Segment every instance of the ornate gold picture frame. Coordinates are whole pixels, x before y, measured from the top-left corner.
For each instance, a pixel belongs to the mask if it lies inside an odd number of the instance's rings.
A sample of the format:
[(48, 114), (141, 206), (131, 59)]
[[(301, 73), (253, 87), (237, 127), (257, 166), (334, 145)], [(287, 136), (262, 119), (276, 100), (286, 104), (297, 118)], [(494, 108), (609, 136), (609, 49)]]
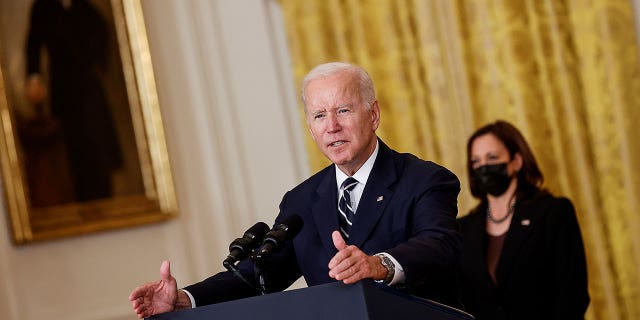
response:
[[(25, 1), (0, 0), (0, 34), (0, 162), (3, 181), (4, 201), (15, 243), (20, 244), (167, 220), (176, 214), (177, 208), (155, 83), (140, 0), (86, 1), (98, 15), (103, 17), (112, 43), (108, 56), (110, 60), (104, 71), (104, 96), (113, 118), (95, 116), (89, 120), (75, 117), (83, 111), (60, 111), (56, 101), (60, 88), (49, 85), (43, 103), (32, 103), (27, 86), (32, 77), (25, 66), (31, 57), (24, 50), (34, 42), (35, 17), (41, 17)], [(93, 158), (85, 156), (107, 143), (83, 138), (92, 134), (80, 133), (72, 121), (76, 121), (89, 130), (97, 130), (111, 121), (118, 152), (104, 152)], [(86, 189), (91, 189), (91, 179), (88, 187), (78, 187), (99, 170), (104, 170), (97, 164), (118, 153), (116, 164), (107, 172), (109, 192), (91, 196), (81, 195)], [(82, 78), (75, 86), (73, 98), (78, 98), (96, 88), (82, 87), (91, 81)], [(60, 77), (52, 71), (43, 73), (44, 80), (53, 82)], [(56, 61), (52, 54), (50, 59), (43, 58), (45, 66), (52, 70)], [(48, 48), (40, 49), (39, 56), (45, 57), (47, 51), (56, 46), (49, 43)], [(89, 140), (89, 144), (76, 146), (77, 137)], [(96, 114), (96, 103), (92, 103), (89, 116)], [(101, 19), (83, 19), (87, 25)], [(67, 109), (74, 102), (61, 105)], [(49, 20), (45, 28), (53, 28)], [(83, 27), (79, 30), (91, 30), (89, 26)], [(13, 26), (10, 31), (3, 27), (9, 25)], [(62, 83), (73, 83), (77, 78)], [(84, 59), (73, 64), (85, 63)], [(75, 74), (70, 70), (64, 75)], [(90, 42), (97, 40), (93, 35)]]

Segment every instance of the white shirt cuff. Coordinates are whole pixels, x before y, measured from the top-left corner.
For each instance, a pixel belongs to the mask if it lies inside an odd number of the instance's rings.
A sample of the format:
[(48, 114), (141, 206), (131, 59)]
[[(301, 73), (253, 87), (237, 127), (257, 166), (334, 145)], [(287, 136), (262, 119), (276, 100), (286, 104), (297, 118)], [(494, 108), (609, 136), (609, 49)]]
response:
[(190, 299), (192, 308), (195, 308), (196, 306), (195, 300), (191, 293), (186, 290), (182, 289), (179, 289), (182, 291), (187, 294), (187, 295), (189, 298)]

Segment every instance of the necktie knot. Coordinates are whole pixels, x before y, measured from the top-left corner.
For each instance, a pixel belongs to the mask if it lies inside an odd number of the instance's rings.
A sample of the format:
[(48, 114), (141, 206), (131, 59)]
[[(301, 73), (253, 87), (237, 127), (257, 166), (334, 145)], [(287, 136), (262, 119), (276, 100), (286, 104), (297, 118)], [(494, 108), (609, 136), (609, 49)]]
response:
[(349, 177), (342, 183), (341, 188), (342, 190), (350, 192), (356, 186), (358, 182), (355, 178), (351, 177)]

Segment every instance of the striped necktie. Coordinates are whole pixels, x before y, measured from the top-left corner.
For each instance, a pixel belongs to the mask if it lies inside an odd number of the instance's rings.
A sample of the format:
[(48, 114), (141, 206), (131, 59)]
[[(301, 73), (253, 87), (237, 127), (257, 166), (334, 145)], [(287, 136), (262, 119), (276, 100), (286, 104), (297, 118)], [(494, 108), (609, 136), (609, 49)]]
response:
[(346, 240), (349, 236), (349, 231), (355, 214), (352, 208), (351, 196), (351, 192), (358, 182), (355, 178), (349, 177), (342, 184), (340, 188), (341, 194), (338, 205), (340, 222), (340, 232)]

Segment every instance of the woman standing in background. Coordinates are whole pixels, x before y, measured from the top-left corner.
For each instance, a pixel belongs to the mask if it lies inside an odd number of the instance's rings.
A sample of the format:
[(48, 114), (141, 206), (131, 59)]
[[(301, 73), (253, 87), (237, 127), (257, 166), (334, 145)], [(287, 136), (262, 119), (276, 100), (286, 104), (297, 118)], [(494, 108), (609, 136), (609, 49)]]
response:
[(503, 121), (496, 121), (477, 130), (469, 139), (467, 145), (467, 164), (471, 193), (481, 201), (468, 215), (459, 219), (463, 238), (463, 249), (458, 272), (462, 301), (466, 310), (479, 319), (583, 319), (590, 300), (587, 287), (587, 273), (585, 256), (581, 234), (573, 205), (567, 198), (556, 197), (542, 188), (543, 176), (529, 147), (521, 133), (512, 125)]

